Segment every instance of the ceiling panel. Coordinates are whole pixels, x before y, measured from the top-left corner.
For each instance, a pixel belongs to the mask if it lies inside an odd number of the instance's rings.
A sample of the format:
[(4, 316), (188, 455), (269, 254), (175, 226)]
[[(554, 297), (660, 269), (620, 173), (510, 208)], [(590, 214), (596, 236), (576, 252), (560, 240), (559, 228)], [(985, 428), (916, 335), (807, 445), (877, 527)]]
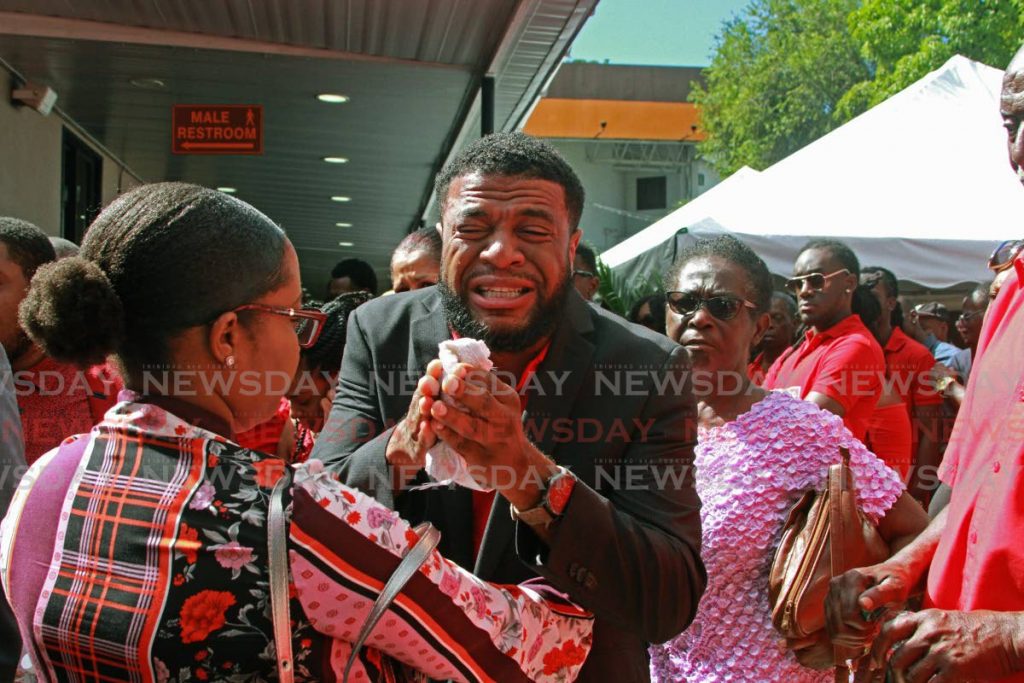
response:
[(241, 38), (266, 42), (387, 57), (473, 66), (489, 56), (516, 6), (516, 0), (106, 0), (102, 1), (34, 0), (6, 0), (0, 4), (7, 11), (209, 35)]
[[(498, 129), (513, 128), (563, 54), (598, 0), (94, 0), (0, 0), (0, 57), (18, 74), (56, 89), (60, 111), (114, 153), (144, 180), (183, 180), (213, 187), (227, 185), (286, 229), (297, 247), (306, 286), (320, 294), (331, 266), (346, 255), (366, 258), (384, 277), (392, 248), (421, 220), (435, 171), (458, 145), (474, 140), (479, 130), (471, 115), (483, 73), (495, 74)], [(264, 106), (265, 152), (262, 156), (178, 156), (171, 154), (171, 109), (174, 104), (258, 104)], [(352, 98), (344, 105), (325, 105), (314, 98), (319, 92), (340, 92)], [(159, 79), (166, 87), (148, 90), (131, 83), (139, 79)], [(322, 162), (327, 155), (349, 158), (342, 166)], [(331, 202), (331, 195), (351, 196), (350, 203)]]
[[(0, 36), (0, 55), (30, 79), (50, 84), (58, 93), (60, 106), (146, 180), (186, 180), (205, 185), (238, 187), (237, 195), (285, 226), (297, 246), (306, 281), (324, 278), (303, 251), (305, 247), (334, 250), (315, 261), (336, 261), (344, 252), (372, 260), (383, 269), (380, 253), (389, 251), (416, 221), (426, 179), (434, 165), (472, 77), (468, 71), (381, 64), (81, 41)], [(171, 154), (171, 106), (182, 103), (263, 104), (265, 152), (262, 156), (176, 156)], [(329, 105), (316, 101), (316, 93), (339, 91), (352, 97), (347, 104)], [(132, 79), (158, 78), (168, 86), (156, 92), (131, 85)], [(349, 163), (338, 165), (322, 162), (323, 156), (345, 156)], [(330, 201), (332, 195), (349, 195), (353, 201), (343, 204)], [(357, 246), (342, 250), (338, 241), (351, 241)], [(336, 228), (336, 222), (351, 222), (355, 228)]]

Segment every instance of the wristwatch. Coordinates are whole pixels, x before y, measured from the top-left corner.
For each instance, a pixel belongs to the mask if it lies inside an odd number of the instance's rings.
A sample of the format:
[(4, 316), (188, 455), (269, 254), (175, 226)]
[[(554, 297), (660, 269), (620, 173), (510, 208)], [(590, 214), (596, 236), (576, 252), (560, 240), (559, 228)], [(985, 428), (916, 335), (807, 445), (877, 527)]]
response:
[(563, 515), (577, 480), (568, 469), (559, 466), (556, 473), (548, 480), (543, 490), (540, 502), (534, 507), (520, 511), (516, 509), (514, 505), (510, 505), (510, 512), (513, 519), (521, 521), (531, 526), (548, 526)]

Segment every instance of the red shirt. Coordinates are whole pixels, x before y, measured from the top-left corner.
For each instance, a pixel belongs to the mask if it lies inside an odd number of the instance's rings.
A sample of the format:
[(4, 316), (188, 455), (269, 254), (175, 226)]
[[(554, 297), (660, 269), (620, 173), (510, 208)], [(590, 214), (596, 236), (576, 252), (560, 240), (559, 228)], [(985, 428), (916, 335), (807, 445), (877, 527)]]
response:
[(941, 404), (942, 398), (930, 380), (932, 369), (936, 362), (934, 358), (924, 345), (909, 337), (898, 326), (893, 331), (883, 350), (886, 364), (887, 375), (893, 388), (903, 399), (909, 412), (920, 406)]
[[(939, 473), (941, 480), (953, 487), (946, 526), (931, 565), (928, 577), (927, 601), (930, 606), (954, 610), (979, 610), (1024, 611), (1024, 546), (1019, 539), (1024, 531), (1024, 355), (1020, 354), (1024, 330), (1024, 260), (1014, 262), (1015, 273), (1010, 275), (989, 307), (981, 330), (978, 351), (960, 411)], [(1024, 673), (1005, 680), (1024, 681)]]
[(865, 445), (891, 468), (898, 472), (905, 483), (908, 481), (912, 459), (912, 437), (911, 423), (908, 411), (903, 403), (894, 403), (887, 406), (875, 408), (869, 421)]
[(307, 461), (315, 443), (315, 434), (292, 418), (290, 400), (286, 397), (281, 397), (277, 411), (272, 417), (247, 431), (235, 434), (233, 440), (240, 445), (251, 450), (271, 455), (278, 455), (284, 431), (291, 421), (294, 425), (294, 442), (289, 462), (300, 463)]
[(118, 393), (122, 388), (122, 380), (110, 365), (103, 364), (82, 370), (73, 365), (61, 363), (49, 357), (45, 358), (30, 368), (14, 372), (14, 387), (21, 417), (25, 450), (25, 460), (29, 465), (70, 436), (89, 432), (94, 425), (101, 421), (106, 411), (116, 403)]
[[(932, 425), (915, 425), (913, 413), (916, 408), (924, 406), (937, 406), (942, 404), (942, 398), (931, 379), (931, 372), (936, 362), (934, 357), (924, 345), (906, 335), (900, 328), (895, 327), (883, 350), (887, 369), (886, 380), (895, 392), (901, 396), (911, 421), (911, 449), (912, 459), (916, 458), (917, 448), (922, 430), (935, 430)], [(933, 439), (938, 440), (943, 439), (941, 434), (934, 434)]]
[(764, 354), (762, 351), (748, 364), (747, 371), (748, 378), (756, 385), (762, 385), (765, 376), (765, 372), (761, 366)]
[[(478, 556), (495, 497), (495, 491), (484, 491), (472, 490), (473, 514), (473, 525), (474, 557)], [(520, 403), (522, 411), (526, 409), (527, 398), (523, 391), (524, 386), (546, 356), (550, 346), (550, 341), (541, 350), (527, 365), (517, 383), (516, 390), (520, 396)]]
[(857, 315), (851, 315), (820, 333), (808, 331), (803, 342), (795, 349), (786, 350), (772, 365), (767, 372), (763, 386), (768, 389), (784, 389), (804, 399), (812, 392), (818, 392), (838, 402), (844, 409), (844, 423), (857, 439), (864, 440), (868, 423), (882, 390), (881, 380), (885, 375), (885, 362), (881, 347)]
[(281, 397), (278, 408), (272, 417), (244, 432), (235, 434), (234, 441), (240, 445), (251, 450), (267, 454), (276, 455), (283, 431), (290, 419), (290, 401), (285, 397)]

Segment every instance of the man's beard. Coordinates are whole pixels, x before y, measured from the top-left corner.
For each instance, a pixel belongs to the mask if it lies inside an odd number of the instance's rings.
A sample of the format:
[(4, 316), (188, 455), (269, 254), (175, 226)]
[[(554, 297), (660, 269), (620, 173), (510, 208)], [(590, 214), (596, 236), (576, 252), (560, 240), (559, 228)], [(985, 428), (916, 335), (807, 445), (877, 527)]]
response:
[(477, 339), (485, 342), (492, 352), (513, 352), (526, 350), (553, 332), (559, 319), (563, 315), (567, 296), (572, 283), (568, 273), (559, 288), (549, 297), (544, 296), (538, 287), (535, 291), (538, 298), (537, 304), (530, 313), (525, 325), (515, 329), (493, 330), (483, 323), (474, 318), (468, 303), (468, 294), (457, 294), (442, 280), (437, 286), (441, 294), (444, 312), (447, 323), (460, 337)]

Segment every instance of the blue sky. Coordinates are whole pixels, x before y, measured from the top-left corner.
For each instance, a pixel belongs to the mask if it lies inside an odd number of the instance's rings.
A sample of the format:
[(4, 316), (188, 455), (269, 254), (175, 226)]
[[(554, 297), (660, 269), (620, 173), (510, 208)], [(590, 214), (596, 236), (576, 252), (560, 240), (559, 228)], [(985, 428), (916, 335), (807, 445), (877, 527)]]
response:
[(705, 66), (709, 63), (714, 37), (719, 33), (722, 22), (737, 14), (748, 4), (749, 0), (599, 0), (595, 13), (589, 19), (570, 49), (570, 58), (575, 59), (603, 61), (607, 59), (609, 63), (676, 66)]

